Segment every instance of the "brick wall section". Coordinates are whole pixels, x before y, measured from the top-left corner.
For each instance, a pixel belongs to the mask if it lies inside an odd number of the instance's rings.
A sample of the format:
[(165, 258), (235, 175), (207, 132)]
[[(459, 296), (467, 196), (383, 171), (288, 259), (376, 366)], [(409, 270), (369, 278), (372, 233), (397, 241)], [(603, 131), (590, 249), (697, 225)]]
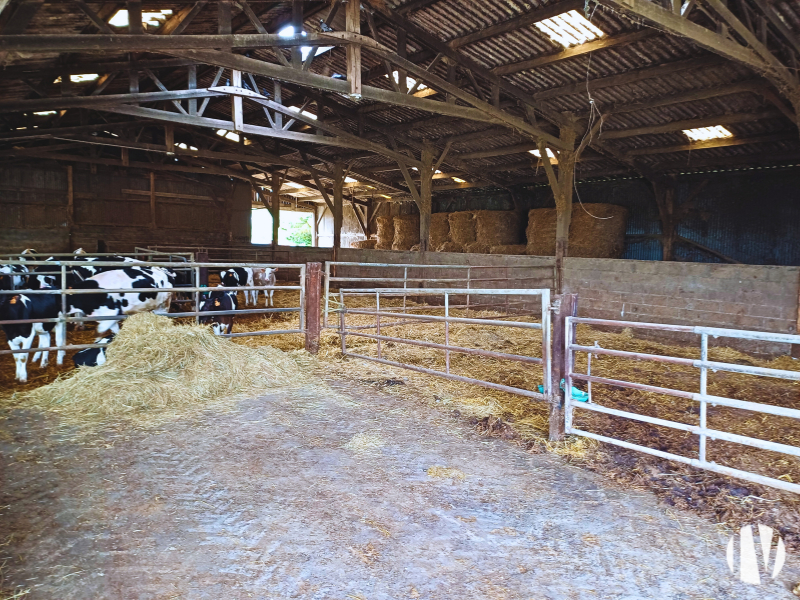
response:
[[(600, 318), (752, 330), (796, 334), (798, 310), (798, 283), (800, 267), (762, 266), (570, 258), (565, 261), (565, 291), (579, 294), (579, 316)], [(758, 344), (747, 347), (751, 351), (770, 353), (789, 351), (787, 347), (772, 344)]]

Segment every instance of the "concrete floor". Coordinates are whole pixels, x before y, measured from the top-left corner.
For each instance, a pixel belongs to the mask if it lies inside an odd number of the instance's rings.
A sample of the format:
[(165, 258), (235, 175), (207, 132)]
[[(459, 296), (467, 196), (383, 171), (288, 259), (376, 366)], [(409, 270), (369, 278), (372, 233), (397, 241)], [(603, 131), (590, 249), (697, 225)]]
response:
[[(18, 413), (3, 424), (0, 507), (0, 562), (6, 558), (6, 583), (31, 587), (30, 599), (281, 599), (285, 598), (377, 600), (403, 598), (444, 599), (561, 599), (758, 600), (792, 597), (788, 587), (800, 580), (797, 557), (791, 555), (779, 581), (756, 586), (740, 583), (728, 572), (723, 538), (714, 526), (690, 514), (670, 512), (649, 494), (616, 488), (600, 476), (568, 465), (553, 455), (530, 455), (508, 442), (481, 438), (462, 421), (422, 405), (414, 406), (368, 388), (341, 387), (334, 392), (323, 388), (296, 393), (277, 393), (239, 403), (234, 413), (208, 413), (148, 432), (106, 430), (91, 443), (60, 442), (46, 423)], [(427, 470), (435, 465), (455, 469), (448, 477), (431, 477)]]

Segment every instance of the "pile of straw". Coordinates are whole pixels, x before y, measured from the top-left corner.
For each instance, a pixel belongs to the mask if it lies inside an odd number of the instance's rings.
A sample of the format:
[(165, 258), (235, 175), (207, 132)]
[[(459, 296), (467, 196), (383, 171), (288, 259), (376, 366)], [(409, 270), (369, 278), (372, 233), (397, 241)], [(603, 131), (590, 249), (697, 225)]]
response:
[(449, 213), (450, 240), (462, 246), (466, 246), (476, 242), (476, 226), (473, 212), (465, 211)]
[(485, 243), (476, 241), (463, 247), (466, 253), (490, 254), (490, 246)]
[(495, 245), (490, 248), (490, 254), (515, 255), (525, 255), (527, 251), (527, 246), (524, 244), (512, 244), (510, 245)]
[(277, 387), (285, 387), (301, 381), (297, 363), (278, 349), (266, 346), (255, 349), (236, 344), (228, 339), (214, 335), (209, 326), (175, 325), (171, 319), (142, 312), (129, 318), (107, 350), (107, 361), (103, 366), (78, 368), (50, 384), (26, 393), (26, 404), (45, 410), (55, 410), (67, 416), (82, 418), (113, 416), (135, 416), (152, 410), (192, 408), (219, 400), (263, 393)]
[(438, 246), (436, 249), (437, 252), (447, 252), (462, 253), (465, 251), (463, 246), (456, 242), (449, 240)]
[(410, 215), (402, 215), (394, 217), (394, 240), (391, 248), (394, 250), (408, 251), (416, 244), (420, 244), (420, 218), (419, 214), (412, 214)]
[(355, 248), (364, 249), (376, 249), (377, 239), (366, 239), (368, 240), (363, 240), (352, 242), (351, 247)]
[[(584, 204), (585, 211), (579, 206), (573, 207), (568, 240), (568, 255), (574, 257), (597, 258), (619, 258), (624, 250), (624, 239), (628, 212), (626, 208), (614, 204)], [(556, 222), (557, 218), (556, 209), (534, 209), (529, 212), (529, 222), (526, 230), (527, 240), (527, 254), (539, 256), (553, 256), (555, 252)]]
[(377, 243), (375, 247), (376, 249), (391, 250), (394, 238), (394, 217), (390, 216), (379, 216), (376, 218), (377, 228)]
[(435, 213), (431, 215), (430, 236), (430, 248), (437, 248), (450, 240), (450, 230), (449, 217), (448, 213)]
[(519, 244), (522, 240), (524, 224), (521, 213), (510, 211), (499, 211), (481, 210), (475, 212), (476, 236), (476, 241), (485, 245), (491, 246)]

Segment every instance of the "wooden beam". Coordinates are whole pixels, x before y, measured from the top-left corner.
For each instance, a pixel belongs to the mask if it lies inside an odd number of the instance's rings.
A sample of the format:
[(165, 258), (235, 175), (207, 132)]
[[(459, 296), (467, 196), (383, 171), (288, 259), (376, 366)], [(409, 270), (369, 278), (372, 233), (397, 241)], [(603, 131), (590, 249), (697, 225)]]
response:
[(192, 5), (184, 7), (176, 13), (159, 28), (156, 33), (158, 35), (180, 35), (188, 26), (207, 3), (209, 0), (199, 0)]
[(603, 37), (596, 40), (568, 48), (561, 52), (529, 59), (493, 68), (492, 72), (500, 76), (508, 75), (522, 71), (531, 70), (559, 61), (582, 55), (591, 52), (624, 44), (630, 44), (655, 36), (656, 31), (649, 29), (642, 30), (609, 37)]
[(478, 151), (459, 154), (460, 159), (470, 160), (524, 153), (538, 148), (537, 143), (525, 143), (522, 144), (497, 148), (490, 150)]
[(127, 0), (128, 26), (128, 35), (142, 35), (144, 32), (144, 26), (142, 20), (142, 11), (141, 0)]
[(112, 34), (114, 33), (105, 20), (102, 19), (88, 6), (84, 0), (73, 0), (73, 3), (77, 5), (86, 15), (98, 29), (101, 33)]
[[(118, 104), (169, 101), (193, 98), (206, 98), (224, 96), (224, 93), (211, 91), (204, 89), (191, 90), (148, 92), (144, 93), (134, 92), (127, 94), (55, 97), (27, 100), (8, 100), (0, 101), (0, 113), (32, 112), (36, 111), (59, 110), (73, 108), (96, 108)], [(132, 85), (138, 85), (138, 72), (131, 71), (137, 75), (132, 78)]]
[(533, 10), (522, 15), (515, 16), (498, 24), (481, 29), (475, 32), (458, 37), (448, 42), (448, 46), (454, 49), (492, 37), (527, 27), (537, 22), (574, 10), (582, 10), (585, 5), (584, 0), (563, 0)]
[(5, 24), (0, 32), (3, 35), (18, 35), (23, 33), (30, 22), (43, 4), (43, 0), (21, 0), (7, 22)]
[(278, 246), (278, 242), (280, 223), (280, 190), (282, 186), (281, 178), (277, 171), (274, 171), (271, 176), (271, 203), (270, 212), (272, 216), (272, 246), (273, 250)]
[(156, 203), (155, 180), (155, 172), (150, 171), (150, 190), (149, 188), (150, 195), (150, 224), (151, 228), (155, 230), (157, 228), (156, 215)]
[[(362, 92), (361, 69), (361, 45), (353, 44), (346, 45), (346, 74), (349, 85), (349, 95), (351, 98), (360, 99)], [(351, 33), (360, 34), (360, 1), (356, 0), (351, 0), (346, 4), (345, 11), (345, 27), (346, 31)]]
[(432, 206), (432, 179), (435, 169), (434, 162), (434, 150), (432, 146), (426, 144), (421, 154), (422, 167), (420, 171), (419, 203), (420, 217), (420, 252), (425, 252), (429, 250), (430, 242), (430, 233)]
[(733, 94), (750, 92), (758, 94), (764, 86), (764, 81), (756, 79), (752, 79), (736, 83), (697, 90), (667, 96), (661, 95), (652, 99), (617, 106), (613, 105), (602, 110), (603, 114), (619, 114), (644, 110), (681, 103), (696, 101)]
[(687, 144), (641, 148), (630, 150), (625, 153), (625, 157), (630, 157), (699, 150), (759, 143), (767, 143), (797, 139), (797, 133), (782, 133), (767, 135), (742, 138), (737, 137), (712, 140)]
[(342, 163), (337, 162), (332, 165), (333, 191), (334, 191), (333, 198), (334, 239), (333, 244), (335, 255), (341, 247), (341, 231), (343, 223), (343, 198), (344, 168)]
[(604, 130), (599, 137), (604, 140), (626, 138), (643, 135), (667, 133), (682, 130), (755, 121), (763, 119), (776, 118), (783, 116), (778, 111), (770, 110), (765, 112), (722, 115), (673, 122), (662, 125), (640, 127), (616, 130)]

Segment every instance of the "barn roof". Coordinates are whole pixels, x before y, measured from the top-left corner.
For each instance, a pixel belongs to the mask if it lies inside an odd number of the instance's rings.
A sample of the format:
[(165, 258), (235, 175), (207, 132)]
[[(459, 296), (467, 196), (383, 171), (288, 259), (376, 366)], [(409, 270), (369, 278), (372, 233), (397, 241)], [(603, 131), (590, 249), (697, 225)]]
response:
[[(304, 64), (292, 65), (291, 47), (279, 47), (246, 34), (280, 33), (301, 19), (310, 44), (323, 44), (314, 35), (346, 31), (346, 6), (335, 2), (211, 2), (180, 0), (121, 2), (15, 0), (0, 3), (0, 153), (3, 162), (72, 161), (251, 177), (264, 186), (274, 172), (285, 179), (284, 193), (322, 202), (318, 187), (331, 188), (330, 164), (342, 162), (351, 177), (347, 193), (356, 198), (408, 197), (413, 167), (404, 174), (396, 158), (408, 155), (409, 165), (417, 163), (425, 146), (441, 159), (433, 191), (478, 186), (508, 186), (546, 181), (538, 144), (544, 138), (554, 150), (566, 127), (574, 131), (577, 143), (587, 142), (575, 169), (579, 178), (638, 173), (653, 177), (695, 170), (794, 163), (800, 159), (800, 145), (793, 102), (798, 102), (795, 70), (800, 24), (800, 1), (744, 0), (729, 10), (743, 31), (717, 3), (619, 1), (465, 0), (365, 0), (360, 15), (361, 81), (371, 91), (360, 98), (338, 91), (348, 72), (347, 47), (341, 41)], [(571, 10), (587, 19), (602, 35), (566, 46), (550, 38), (540, 23)], [(241, 101), (244, 121), (252, 128), (240, 136), (212, 123), (231, 122), (236, 95), (210, 92), (193, 100), (175, 93), (234, 85), (252, 93)], [(127, 28), (108, 24), (121, 9), (161, 14), (141, 33), (150, 39), (137, 46)], [(403, 62), (424, 72), (408, 76), (415, 98), (393, 84), (386, 72), (402, 71)], [(684, 130), (722, 126), (728, 137), (692, 142)], [(256, 101), (254, 95), (295, 109), (298, 119)], [(203, 38), (231, 32), (232, 48), (213, 46), (220, 41)], [(725, 52), (715, 51), (704, 34), (716, 35)], [(231, 68), (243, 60), (241, 84)], [(187, 45), (168, 48), (169, 39), (180, 37)]]

